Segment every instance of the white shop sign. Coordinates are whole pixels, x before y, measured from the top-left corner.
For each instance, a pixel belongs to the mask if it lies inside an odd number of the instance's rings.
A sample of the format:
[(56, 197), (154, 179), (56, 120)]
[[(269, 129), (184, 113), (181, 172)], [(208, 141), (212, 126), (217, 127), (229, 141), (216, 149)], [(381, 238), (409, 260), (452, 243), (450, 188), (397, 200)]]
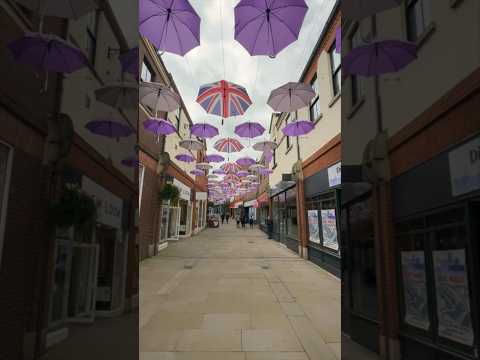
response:
[(328, 179), (329, 185), (330, 187), (339, 186), (341, 183), (341, 162), (338, 162), (328, 168)]
[(190, 201), (191, 191), (191, 189), (187, 186), (182, 183), (176, 179), (174, 179), (173, 184), (175, 186), (179, 189), (180, 194), (180, 198), (184, 200)]
[(473, 140), (457, 148), (449, 153), (450, 180), (451, 180), (452, 195), (456, 196), (480, 189), (480, 137), (478, 137)]
[(82, 189), (89, 195), (94, 197), (98, 207), (97, 212), (98, 217), (97, 222), (116, 228), (120, 229), (122, 224), (122, 220), (123, 200), (113, 194), (84, 175), (82, 178)]
[(196, 200), (199, 201), (203, 200), (207, 200), (207, 193), (205, 192), (197, 192), (196, 195)]

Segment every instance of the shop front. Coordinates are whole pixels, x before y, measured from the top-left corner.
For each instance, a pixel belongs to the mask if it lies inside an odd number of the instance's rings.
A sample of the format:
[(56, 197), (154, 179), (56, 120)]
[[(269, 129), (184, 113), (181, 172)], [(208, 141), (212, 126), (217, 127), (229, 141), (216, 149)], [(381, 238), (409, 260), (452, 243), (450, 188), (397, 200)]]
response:
[(206, 225), (207, 203), (207, 193), (205, 192), (196, 192), (196, 207), (195, 209), (196, 213), (195, 222), (194, 226), (195, 230), (194, 232), (197, 233), (204, 229)]
[(193, 212), (192, 199), (192, 189), (178, 180), (174, 178), (173, 185), (179, 189), (180, 197), (178, 204), (179, 212), (179, 220), (178, 225), (179, 223), (178, 233), (180, 238), (185, 237), (191, 236), (192, 232), (192, 218)]
[(252, 199), (254, 200), (250, 200), (243, 203), (244, 213), (244, 215), (247, 220), (252, 219), (253, 219), (254, 223), (256, 223), (257, 219), (257, 210), (256, 206), (257, 204), (256, 199)]
[(339, 228), (341, 172), (341, 165), (340, 162), (320, 171), (304, 180), (305, 192), (305, 202), (307, 218), (308, 259), (336, 276), (340, 277), (341, 273), (341, 260)]
[(297, 216), (296, 187), (293, 182), (288, 182), (288, 185), (279, 186), (275, 187), (282, 190), (273, 193), (272, 200), (273, 238), (291, 250), (297, 253), (299, 252), (298, 218)]
[(257, 203), (258, 209), (257, 207), (258, 222), (260, 229), (266, 233), (268, 232), (268, 226), (267, 228), (268, 222), (270, 209), (269, 208), (269, 198), (267, 193), (262, 193), (257, 199)]

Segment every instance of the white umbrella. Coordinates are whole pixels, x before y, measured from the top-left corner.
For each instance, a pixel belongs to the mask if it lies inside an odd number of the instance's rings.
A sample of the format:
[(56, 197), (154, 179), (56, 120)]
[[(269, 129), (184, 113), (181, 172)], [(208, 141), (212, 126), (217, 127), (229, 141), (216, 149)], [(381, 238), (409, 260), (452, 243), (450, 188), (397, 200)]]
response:
[(56, 17), (77, 19), (83, 15), (97, 8), (97, 2), (94, 0), (15, 0), (20, 4), (42, 15)]
[(259, 171), (261, 169), (265, 169), (265, 166), (264, 166), (260, 164), (255, 164), (251, 166), (250, 167), (249, 169), (253, 171)]
[(275, 111), (282, 112), (291, 112), (310, 105), (310, 101), (317, 95), (309, 84), (289, 82), (272, 91), (267, 102)]
[(404, 0), (343, 0), (341, 5), (342, 9), (342, 17), (352, 20), (360, 20), (386, 10), (399, 6)]
[(194, 166), (196, 166), (196, 168), (204, 170), (208, 170), (214, 167), (212, 166), (208, 163), (198, 163)]
[(110, 106), (114, 108), (131, 109), (136, 109), (138, 106), (138, 92), (137, 83), (125, 82), (123, 83), (117, 83), (111, 84), (95, 90), (95, 96), (97, 101), (101, 102)]
[(181, 104), (181, 100), (178, 94), (177, 94), (164, 85), (159, 83), (151, 82), (142, 82), (140, 86), (139, 93), (139, 99), (141, 103), (150, 107), (156, 111), (160, 111), (171, 112), (177, 110)]
[(179, 146), (185, 149), (195, 151), (201, 150), (204, 148), (203, 143), (197, 140), (191, 139), (186, 139), (188, 140), (183, 140), (179, 142)]
[(275, 142), (271, 141), (261, 141), (263, 142), (259, 142), (253, 145), (253, 149), (259, 151), (263, 152), (267, 150), (271, 150), (272, 151), (277, 148), (277, 144)]

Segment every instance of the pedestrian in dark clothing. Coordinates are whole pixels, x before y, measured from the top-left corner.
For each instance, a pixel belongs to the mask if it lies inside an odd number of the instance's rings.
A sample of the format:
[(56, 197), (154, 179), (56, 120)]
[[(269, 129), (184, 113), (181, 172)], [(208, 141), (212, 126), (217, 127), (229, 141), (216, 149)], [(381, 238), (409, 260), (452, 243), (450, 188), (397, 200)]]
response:
[(240, 221), (241, 223), (240, 217), (241, 216), (237, 214), (236, 217), (236, 222), (237, 228), (240, 227)]
[(221, 221), (223, 225), (225, 219), (225, 215), (223, 213), (221, 216)]
[(241, 222), (242, 228), (245, 228), (245, 222), (246, 224), (245, 217), (243, 216), (241, 216)]
[(226, 216), (226, 222), (228, 225), (229, 221), (230, 215), (227, 213)]
[(253, 228), (254, 226), (254, 221), (253, 216), (250, 216), (249, 220), (250, 228)]

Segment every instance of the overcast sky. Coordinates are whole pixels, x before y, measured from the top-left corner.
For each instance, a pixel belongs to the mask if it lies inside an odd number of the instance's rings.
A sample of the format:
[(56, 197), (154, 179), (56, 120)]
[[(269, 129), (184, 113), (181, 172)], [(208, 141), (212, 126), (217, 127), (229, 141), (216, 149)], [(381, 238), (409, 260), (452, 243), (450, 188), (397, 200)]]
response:
[[(239, 0), (189, 0), (201, 18), (201, 45), (191, 51), (184, 57), (166, 53), (162, 57), (169, 72), (171, 72), (190, 115), (194, 123), (207, 122), (219, 128), (220, 135), (208, 141), (208, 153), (216, 153), (212, 144), (221, 137), (236, 137), (234, 130), (235, 126), (246, 121), (259, 122), (267, 129), (263, 137), (252, 140), (240, 139), (245, 148), (242, 152), (229, 155), (231, 161), (246, 155), (257, 158), (261, 155), (251, 148), (251, 144), (268, 137), (268, 128), (272, 110), (266, 103), (271, 90), (288, 82), (298, 80), (315, 45), (334, 5), (335, 0), (306, 0), (309, 8), (298, 40), (286, 48), (274, 59), (263, 56), (251, 57), (248, 53), (234, 38), (234, 8)], [(222, 126), (220, 117), (207, 114), (203, 108), (195, 101), (200, 85), (217, 81), (223, 79), (236, 83), (246, 88), (253, 103), (244, 116), (227, 118)], [(134, 47), (139, 42), (135, 23), (131, 21), (134, 9), (127, 8), (125, 0), (110, 0), (126, 33), (126, 37)], [(222, 58), (222, 32), (225, 64), (224, 68)]]

